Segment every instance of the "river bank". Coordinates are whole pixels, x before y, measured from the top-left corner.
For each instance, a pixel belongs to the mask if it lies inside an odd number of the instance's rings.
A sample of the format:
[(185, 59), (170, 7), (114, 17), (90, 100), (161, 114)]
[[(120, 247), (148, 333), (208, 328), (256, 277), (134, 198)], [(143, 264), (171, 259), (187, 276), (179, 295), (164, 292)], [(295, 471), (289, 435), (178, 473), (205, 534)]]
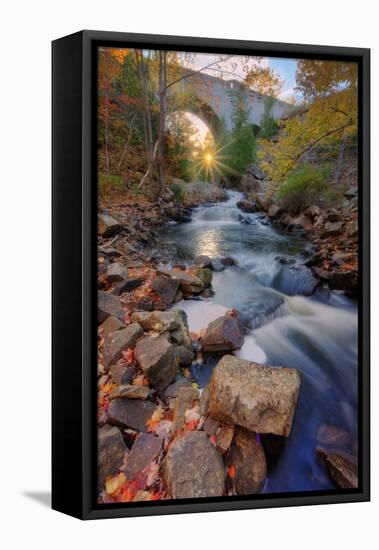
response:
[[(207, 467), (216, 473), (200, 496), (331, 489), (336, 486), (353, 486), (356, 481), (356, 310), (353, 302), (342, 294), (318, 287), (319, 282), (306, 265), (309, 243), (304, 235), (284, 233), (275, 228), (266, 215), (243, 212), (237, 205), (243, 198), (241, 193), (231, 192), (226, 202), (198, 206), (188, 214), (186, 223), (170, 222), (157, 231), (143, 226), (143, 239), (138, 234), (130, 251), (131, 238), (117, 228), (115, 236), (100, 237), (99, 290), (99, 417), (102, 483), (100, 500), (105, 502), (123, 499), (180, 498), (185, 481), (191, 492), (204, 478), (203, 471), (177, 471), (176, 464), (194, 448), (198, 454), (213, 457)], [(220, 397), (230, 368), (234, 372), (228, 389), (241, 402), (243, 388), (238, 386), (239, 371), (249, 394), (256, 397), (268, 415), (267, 389), (246, 377), (246, 360), (254, 372), (264, 363), (268, 369), (282, 367), (294, 381), (280, 381), (280, 402), (288, 404), (283, 410), (272, 409), (272, 396), (269, 416), (278, 420), (268, 428), (260, 424), (239, 406), (237, 415), (225, 409), (228, 399)], [(130, 480), (124, 473), (137, 460), (137, 476)], [(110, 458), (120, 455), (125, 465), (116, 468)], [(207, 400), (210, 384), (212, 389), (211, 414)], [(130, 247), (120, 254), (122, 241)], [(247, 480), (243, 464), (250, 465)]]

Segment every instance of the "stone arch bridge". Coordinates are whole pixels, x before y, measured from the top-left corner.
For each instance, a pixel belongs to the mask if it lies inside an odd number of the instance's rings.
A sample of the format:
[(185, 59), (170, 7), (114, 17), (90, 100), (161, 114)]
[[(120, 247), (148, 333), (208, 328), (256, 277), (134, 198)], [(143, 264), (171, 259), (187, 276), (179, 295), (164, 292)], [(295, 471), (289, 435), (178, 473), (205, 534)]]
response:
[[(249, 122), (258, 129), (261, 123), (265, 107), (265, 102), (268, 97), (252, 90), (238, 80), (225, 80), (203, 73), (197, 73), (181, 81), (172, 88), (173, 92), (179, 90), (195, 97), (197, 101), (189, 102), (187, 106), (183, 106), (181, 110), (191, 112), (196, 115), (207, 125), (214, 135), (218, 135), (222, 119), (227, 130), (231, 130), (233, 126), (233, 114), (235, 110), (236, 103), (241, 95), (248, 114)], [(293, 105), (274, 98), (272, 109), (272, 115), (274, 119), (284, 118), (294, 109)]]

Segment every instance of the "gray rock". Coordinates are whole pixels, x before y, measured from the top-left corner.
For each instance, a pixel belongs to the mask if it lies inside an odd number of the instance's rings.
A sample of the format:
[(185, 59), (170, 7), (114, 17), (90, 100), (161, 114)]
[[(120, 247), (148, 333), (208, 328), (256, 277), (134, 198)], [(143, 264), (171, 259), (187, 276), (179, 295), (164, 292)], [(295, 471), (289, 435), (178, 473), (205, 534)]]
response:
[(122, 318), (124, 314), (122, 309), (121, 302), (117, 297), (111, 294), (104, 291), (98, 291), (98, 300), (97, 304), (98, 314), (98, 322), (103, 323), (109, 316), (113, 316), (117, 318)]
[(172, 398), (176, 398), (178, 393), (179, 389), (184, 387), (188, 387), (192, 388), (192, 384), (191, 381), (186, 378), (183, 377), (167, 387), (164, 393), (164, 397), (165, 399)]
[(150, 395), (151, 391), (148, 386), (133, 385), (127, 384), (122, 384), (113, 389), (110, 394), (109, 397), (110, 400), (117, 398), (126, 397), (130, 399), (137, 399), (146, 400)]
[(160, 438), (154, 435), (145, 433), (141, 433), (137, 437), (127, 458), (124, 473), (128, 480), (132, 480), (143, 470), (157, 457), (161, 450), (162, 442)]
[(175, 346), (169, 340), (167, 334), (163, 334), (157, 337), (149, 336), (142, 339), (136, 345), (134, 354), (137, 362), (153, 387), (159, 391), (165, 388), (174, 381), (179, 372), (178, 365), (175, 354)]
[(174, 440), (162, 464), (162, 475), (166, 485), (168, 492), (172, 498), (195, 498), (220, 496), (224, 494), (225, 478), (225, 469), (221, 455), (212, 444), (205, 433), (200, 431), (186, 433), (183, 437)]
[(121, 224), (112, 217), (106, 214), (98, 214), (98, 230), (99, 234), (106, 238), (111, 237), (121, 232), (123, 228), (122, 224)]
[(204, 284), (202, 280), (198, 277), (187, 272), (175, 269), (176, 270), (171, 270), (163, 268), (160, 268), (156, 271), (160, 274), (171, 278), (179, 281), (179, 288), (185, 293), (192, 293), (197, 294), (201, 293), (204, 289)]
[(106, 424), (98, 429), (98, 474), (97, 478), (98, 488), (98, 492), (101, 492), (104, 488), (105, 481), (107, 477), (115, 475), (122, 465), (127, 448), (125, 444), (119, 429), (116, 427)]
[(190, 349), (191, 347), (191, 342), (186, 314), (181, 310), (172, 310), (168, 311), (138, 312), (133, 312), (131, 319), (141, 325), (145, 331), (153, 331), (159, 333), (169, 332), (171, 340), (175, 343), (184, 345)]
[(340, 235), (342, 232), (343, 227), (343, 223), (341, 222), (337, 222), (333, 223), (329, 222), (325, 224), (323, 233), (323, 237), (331, 237)]
[(123, 281), (123, 280), (127, 279), (128, 274), (128, 270), (127, 267), (119, 263), (115, 262), (115, 263), (110, 264), (107, 268), (106, 272), (107, 278), (110, 283)]
[(258, 433), (270, 433), (285, 436), (289, 436), (300, 387), (300, 373), (295, 369), (265, 366), (227, 355), (222, 358), (214, 369), (208, 387), (209, 395), (208, 412), (213, 418), (227, 424), (236, 424)]
[(162, 301), (167, 305), (169, 305), (173, 303), (179, 287), (179, 281), (174, 279), (162, 276), (157, 276), (153, 281), (151, 286), (154, 291), (160, 296)]
[(104, 338), (105, 338), (111, 333), (115, 332), (120, 329), (125, 328), (125, 324), (115, 317), (111, 316), (109, 316), (100, 326), (101, 331)]
[(109, 412), (109, 422), (117, 426), (131, 428), (143, 432), (147, 432), (147, 423), (155, 411), (155, 405), (149, 400), (144, 401), (136, 399), (118, 398), (111, 401)]
[(131, 366), (123, 364), (115, 364), (110, 367), (110, 374), (112, 379), (115, 383), (120, 385), (123, 384), (130, 384), (139, 371), (135, 366)]
[(103, 356), (104, 368), (109, 368), (111, 364), (116, 362), (121, 356), (121, 354), (124, 349), (133, 348), (138, 340), (144, 333), (142, 327), (137, 323), (133, 323), (124, 328), (108, 335), (104, 343)]

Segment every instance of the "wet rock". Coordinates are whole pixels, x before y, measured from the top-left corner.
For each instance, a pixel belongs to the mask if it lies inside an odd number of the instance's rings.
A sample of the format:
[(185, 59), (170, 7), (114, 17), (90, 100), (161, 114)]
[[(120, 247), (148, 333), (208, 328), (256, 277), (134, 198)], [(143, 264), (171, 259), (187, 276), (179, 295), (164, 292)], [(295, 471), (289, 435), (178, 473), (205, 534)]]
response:
[(105, 368), (109, 368), (111, 364), (116, 362), (121, 356), (121, 354), (124, 349), (133, 348), (137, 341), (144, 333), (142, 328), (138, 323), (133, 323), (124, 328), (108, 335), (105, 341), (103, 351), (103, 360)]
[(234, 316), (228, 314), (217, 319), (209, 324), (202, 342), (202, 350), (205, 352), (209, 352), (230, 351), (242, 348), (244, 339), (239, 328), (238, 319)]
[(193, 387), (182, 387), (178, 389), (175, 405), (173, 421), (172, 430), (172, 434), (181, 429), (185, 422), (185, 412), (193, 407), (193, 401), (199, 398), (199, 393), (197, 389)]
[(115, 263), (110, 264), (107, 268), (106, 272), (107, 278), (110, 283), (119, 282), (124, 280), (127, 279), (128, 274), (128, 270), (127, 267), (115, 262)]
[(318, 457), (323, 460), (327, 467), (329, 474), (336, 484), (339, 487), (343, 489), (352, 489), (358, 487), (358, 466), (356, 458), (341, 452), (328, 452), (323, 449), (319, 448), (317, 452)]
[(185, 366), (189, 366), (191, 365), (193, 360), (194, 360), (194, 353), (183, 345), (176, 345), (174, 351), (176, 362), (180, 365)]
[(162, 334), (158, 337), (150, 336), (144, 338), (137, 343), (134, 354), (137, 362), (144, 373), (148, 378), (151, 385), (159, 391), (164, 389), (174, 381), (179, 372), (178, 367), (179, 363), (175, 354), (175, 346), (169, 340), (167, 334)]
[(115, 383), (120, 385), (123, 384), (130, 384), (139, 371), (136, 367), (122, 364), (115, 364), (110, 367), (110, 374), (112, 379)]
[(107, 477), (115, 475), (122, 465), (127, 448), (125, 444), (119, 429), (106, 423), (105, 425), (98, 429), (98, 476), (97, 480), (98, 486), (98, 492), (102, 492)]
[(146, 401), (134, 399), (122, 398), (118, 398), (113, 400), (112, 399), (109, 409), (109, 422), (112, 424), (123, 427), (131, 428), (146, 433), (148, 426), (147, 424), (155, 410), (155, 404), (147, 400)]
[(232, 266), (237, 265), (237, 261), (232, 257), (225, 257), (220, 259), (221, 263), (225, 266)]
[(328, 272), (328, 279), (330, 288), (334, 290), (342, 290), (354, 296), (358, 290), (358, 273), (355, 271), (341, 270)]
[(179, 290), (176, 294), (174, 301), (174, 303), (177, 303), (181, 301), (181, 299), (182, 301), (184, 296), (182, 292), (182, 291)]
[(334, 209), (330, 209), (326, 217), (326, 220), (329, 222), (333, 222), (331, 223), (337, 222), (341, 220), (341, 213)]
[(349, 433), (333, 425), (324, 424), (318, 429), (316, 438), (318, 442), (326, 445), (339, 446), (347, 446), (352, 444), (352, 440)]
[(356, 238), (358, 235), (359, 231), (358, 229), (358, 225), (357, 221), (352, 221), (348, 226), (347, 232), (347, 236), (350, 238)]
[(179, 281), (177, 280), (162, 276), (158, 276), (153, 280), (152, 284), (152, 288), (161, 298), (163, 302), (167, 305), (169, 305), (173, 303), (179, 287)]
[(124, 293), (133, 291), (143, 285), (145, 281), (141, 278), (132, 278), (130, 279), (124, 280), (116, 284), (115, 285), (111, 293), (117, 296)]
[(198, 277), (187, 272), (175, 269), (171, 270), (163, 268), (160, 268), (156, 271), (160, 274), (174, 279), (179, 281), (179, 288), (185, 293), (198, 294), (204, 290), (204, 284), (202, 280)]
[(104, 338), (105, 338), (111, 333), (115, 332), (120, 329), (125, 328), (125, 325), (120, 320), (115, 317), (111, 316), (109, 316), (99, 327)]
[(337, 222), (333, 223), (329, 222), (325, 224), (324, 228), (323, 235), (322, 235), (324, 238), (337, 236), (341, 234), (342, 232), (343, 227), (343, 223), (341, 222)]
[(140, 433), (137, 437), (127, 458), (124, 473), (128, 480), (132, 480), (156, 458), (160, 452), (162, 444), (162, 440), (158, 437), (154, 435), (146, 433)]
[(213, 418), (227, 424), (236, 424), (258, 433), (272, 433), (278, 435), (288, 436), (291, 430), (293, 417), (298, 397), (300, 386), (300, 373), (295, 369), (265, 366), (237, 358), (231, 355), (227, 355), (222, 358), (214, 369), (208, 387), (209, 395), (208, 412)]
[(258, 211), (258, 209), (256, 203), (246, 200), (242, 200), (238, 202), (237, 202), (236, 206), (241, 210), (246, 213), (254, 213)]
[(123, 318), (123, 311), (120, 300), (115, 296), (106, 292), (102, 291), (98, 291), (98, 299), (97, 303), (98, 317), (98, 322), (101, 323), (105, 321), (108, 316), (113, 316), (117, 318)]
[(195, 498), (220, 496), (224, 493), (225, 479), (225, 469), (221, 455), (212, 444), (205, 433), (200, 431), (194, 431), (186, 434), (182, 437), (175, 440), (171, 446), (162, 464), (162, 476), (165, 482), (169, 495), (173, 498)]
[(122, 384), (113, 389), (110, 394), (109, 397), (110, 400), (123, 397), (126, 397), (130, 399), (137, 399), (146, 400), (150, 395), (151, 391), (148, 386), (143, 386), (126, 384)]
[(206, 268), (211, 268), (212, 263), (212, 259), (209, 256), (205, 255), (200, 255), (196, 257), (194, 261), (195, 265)]
[(117, 234), (121, 232), (124, 226), (121, 224), (112, 217), (106, 214), (98, 214), (98, 230), (99, 234), (106, 238), (112, 237)]
[(281, 264), (284, 265), (292, 265), (296, 263), (296, 260), (293, 258), (286, 256), (278, 256), (274, 259), (277, 261)]
[(265, 481), (267, 469), (264, 451), (261, 445), (257, 442), (255, 433), (242, 428), (237, 428), (234, 437), (230, 453), (228, 457), (228, 464), (234, 466), (235, 470), (235, 475), (232, 481), (238, 495), (246, 495), (258, 493), (262, 490)]
[(298, 264), (292, 265), (284, 265), (281, 269), (275, 276), (272, 282), (272, 287), (290, 296), (299, 295), (311, 295), (314, 291), (318, 283), (317, 279), (313, 275), (311, 270), (306, 266)]
[(225, 264), (219, 259), (213, 259), (211, 263), (211, 267), (212, 271), (216, 272), (220, 272), (225, 270)]
[(199, 268), (197, 272), (197, 276), (203, 281), (205, 287), (209, 287), (211, 285), (212, 279), (212, 273), (211, 269), (207, 268)]

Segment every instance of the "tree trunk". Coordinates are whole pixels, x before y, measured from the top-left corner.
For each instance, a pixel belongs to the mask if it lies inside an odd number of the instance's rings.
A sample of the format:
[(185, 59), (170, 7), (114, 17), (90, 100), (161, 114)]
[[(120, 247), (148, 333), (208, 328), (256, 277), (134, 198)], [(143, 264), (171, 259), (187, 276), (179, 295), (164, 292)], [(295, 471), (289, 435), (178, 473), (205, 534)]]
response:
[(342, 136), (340, 144), (336, 170), (334, 180), (334, 184), (337, 185), (339, 181), (342, 168), (343, 161), (344, 151), (346, 140), (346, 135), (345, 132)]
[(149, 168), (152, 161), (153, 151), (153, 137), (151, 115), (149, 100), (148, 68), (148, 64), (144, 59), (142, 50), (135, 50), (135, 54), (137, 67), (140, 82), (142, 97), (143, 111), (142, 115), (143, 119), (147, 164)]
[(105, 149), (106, 171), (108, 175), (109, 173), (109, 168), (110, 170), (109, 161), (109, 124), (108, 120), (109, 116), (108, 101), (108, 96), (105, 96), (105, 118), (104, 122), (105, 136)]

